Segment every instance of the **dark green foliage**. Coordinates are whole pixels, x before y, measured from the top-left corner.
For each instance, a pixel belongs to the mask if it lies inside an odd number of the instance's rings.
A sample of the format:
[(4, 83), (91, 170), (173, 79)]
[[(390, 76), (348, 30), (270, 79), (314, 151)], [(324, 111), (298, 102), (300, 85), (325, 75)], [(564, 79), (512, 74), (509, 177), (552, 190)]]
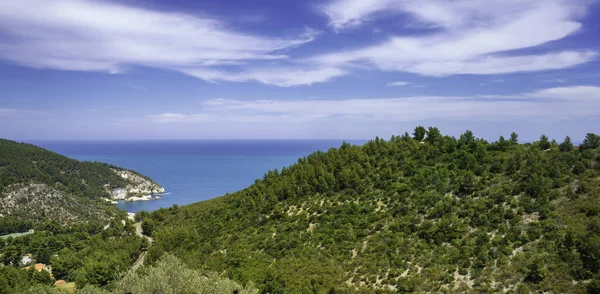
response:
[(153, 220), (149, 218), (146, 221), (142, 222), (142, 226), (141, 224), (142, 230), (144, 235), (151, 236), (155, 228), (155, 225), (154, 220)]
[(566, 136), (564, 140), (559, 146), (559, 150), (562, 152), (568, 152), (572, 150), (574, 146), (569, 136)]
[(424, 126), (419, 126), (417, 127), (416, 127), (413, 133), (413, 138), (418, 141), (423, 141), (427, 132)]
[(24, 220), (20, 218), (9, 216), (5, 216), (0, 218), (0, 235), (5, 235), (17, 232), (25, 232), (33, 227), (33, 222), (29, 220)]
[(595, 149), (599, 147), (600, 147), (600, 136), (597, 135), (593, 133), (588, 133), (585, 138), (583, 142), (584, 143), (580, 145), (580, 150), (582, 151), (588, 149)]
[(285, 280), (278, 276), (273, 274), (274, 273), (269, 272), (262, 283), (262, 288), (260, 291), (261, 294), (284, 294), (285, 292)]
[(110, 169), (116, 167), (103, 163), (81, 162), (29, 144), (0, 139), (0, 192), (9, 185), (13, 184), (33, 181), (55, 187), (63, 191), (90, 198), (95, 198), (109, 196), (103, 187), (106, 183), (111, 187), (123, 187), (127, 182)]
[(510, 143), (514, 145), (518, 144), (518, 134), (514, 132), (512, 132), (510, 136)]
[(587, 293), (594, 294), (600, 294), (600, 280), (598, 279), (593, 279), (587, 286)]
[[(130, 271), (123, 273), (123, 277), (115, 281), (108, 287), (101, 288), (97, 286), (89, 285), (77, 289), (75, 293), (88, 294), (148, 294), (146, 293), (167, 294), (257, 294), (260, 292), (252, 285), (242, 286), (226, 278), (220, 277), (217, 273), (201, 270), (197, 270), (191, 269), (185, 266), (182, 261), (172, 255), (166, 254), (157, 264), (151, 267), (147, 267), (137, 271)], [(29, 288), (25, 293), (38, 294), (65, 294), (61, 290), (40, 284)], [(0, 275), (0, 290), (2, 290), (2, 280)]]
[(426, 142), (427, 142), (431, 144), (435, 144), (439, 142), (442, 138), (442, 137), (441, 133), (439, 129), (434, 127), (429, 127), (427, 134)]
[(495, 150), (501, 151), (505, 151), (508, 150), (511, 145), (511, 142), (506, 140), (503, 136), (500, 136), (498, 141), (493, 143), (494, 144), (490, 145), (490, 149)]
[(509, 142), (503, 138), (491, 144), (467, 131), (457, 139), (443, 135), (435, 128), (416, 128), (414, 136), (394, 136), (388, 141), (377, 138), (361, 146), (343, 144), (340, 148), (311, 154), (289, 167), (269, 172), (253, 185), (241, 191), (208, 201), (176, 208), (158, 210), (143, 217), (154, 221), (154, 245), (148, 250), (147, 261), (154, 262), (165, 252), (174, 253), (191, 266), (217, 271), (242, 284), (256, 281), (263, 292), (307, 293), (348, 292), (371, 293), (382, 292), (497, 292), (504, 286), (511, 292), (527, 293), (537, 291), (582, 293), (586, 291), (586, 281), (600, 275), (600, 185), (596, 149), (579, 152), (560, 152), (544, 135), (537, 144), (518, 145), (516, 133)]
[(539, 147), (543, 150), (549, 149), (551, 146), (551, 144), (548, 137), (545, 135), (541, 135), (539, 142), (538, 140)]
[[(52, 285), (55, 279), (62, 279), (76, 282), (79, 289), (89, 284), (104, 286), (118, 277), (120, 273), (124, 272), (131, 266), (138, 256), (143, 245), (142, 239), (135, 235), (130, 222), (123, 225), (120, 219), (115, 219), (110, 224), (108, 228), (104, 231), (102, 223), (81, 224), (65, 227), (40, 224), (35, 227), (37, 233), (8, 240), (0, 246), (0, 253), (3, 257), (2, 262), (7, 266), (0, 266), (0, 277), (5, 277), (9, 277), (8, 292), (21, 293), (35, 284), (44, 285)], [(53, 278), (47, 271), (24, 270), (20, 264), (21, 256), (27, 253), (31, 253), (36, 263), (43, 263), (52, 267)], [(4, 286), (1, 278), (0, 279), (0, 288)], [(44, 230), (45, 227), (52, 228), (52, 231)]]

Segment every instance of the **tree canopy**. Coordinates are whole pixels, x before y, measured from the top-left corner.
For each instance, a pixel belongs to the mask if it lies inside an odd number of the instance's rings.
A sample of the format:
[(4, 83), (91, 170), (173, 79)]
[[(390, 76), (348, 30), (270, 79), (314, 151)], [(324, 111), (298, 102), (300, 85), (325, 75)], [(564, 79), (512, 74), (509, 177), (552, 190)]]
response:
[(599, 280), (600, 260), (595, 257), (600, 233), (600, 203), (599, 154), (590, 135), (585, 152), (554, 145), (546, 135), (532, 144), (518, 144), (516, 134), (491, 142), (475, 137), (469, 130), (457, 138), (442, 135), (437, 128), (417, 127), (413, 135), (395, 136), (388, 140), (377, 138), (361, 146), (346, 144), (325, 152), (316, 152), (281, 170), (273, 170), (244, 190), (211, 200), (174, 209), (161, 209), (143, 216), (145, 220), (152, 220), (155, 243), (148, 251), (148, 262), (156, 261), (165, 251), (176, 255), (193, 267), (217, 271), (243, 285), (252, 281), (265, 293), (387, 292), (406, 291), (494, 292), (504, 289), (512, 291), (584, 292)]
[[(438, 128), (417, 127), (412, 138), (408, 133), (386, 140), (377, 138), (360, 146), (345, 143), (326, 152), (315, 152), (280, 170), (270, 171), (246, 189), (204, 202), (138, 213), (135, 221), (143, 221), (143, 231), (155, 240), (151, 246), (136, 235), (131, 222), (118, 214), (105, 231), (101, 222), (64, 226), (51, 222), (29, 222), (18, 219), (1, 219), (5, 226), (37, 229), (35, 234), (17, 238), (8, 238), (0, 248), (1, 260), (6, 266), (0, 267), (0, 290), (9, 293), (53, 293), (52, 278), (20, 269), (19, 258), (29, 251), (36, 260), (46, 261), (53, 267), (54, 279), (63, 278), (76, 282), (80, 293), (345, 293), (444, 292), (456, 293), (513, 292), (595, 293), (600, 287), (600, 143), (597, 135), (589, 133), (577, 149), (568, 137), (560, 145), (546, 136), (533, 143), (518, 144), (516, 134), (491, 143), (467, 131), (458, 138), (443, 135)], [(146, 247), (145, 265), (136, 272), (128, 272), (129, 267)]]

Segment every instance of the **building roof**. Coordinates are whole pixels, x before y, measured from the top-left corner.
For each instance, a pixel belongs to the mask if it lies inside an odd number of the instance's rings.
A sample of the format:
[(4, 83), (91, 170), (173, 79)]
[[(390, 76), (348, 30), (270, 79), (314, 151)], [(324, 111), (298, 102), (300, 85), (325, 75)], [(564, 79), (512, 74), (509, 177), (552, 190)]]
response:
[(45, 270), (47, 269), (45, 264), (39, 263), (37, 264), (34, 265), (34, 266), (37, 271)]
[(22, 264), (26, 265), (32, 262), (32, 258), (29, 256), (26, 255), (22, 257), (21, 262)]

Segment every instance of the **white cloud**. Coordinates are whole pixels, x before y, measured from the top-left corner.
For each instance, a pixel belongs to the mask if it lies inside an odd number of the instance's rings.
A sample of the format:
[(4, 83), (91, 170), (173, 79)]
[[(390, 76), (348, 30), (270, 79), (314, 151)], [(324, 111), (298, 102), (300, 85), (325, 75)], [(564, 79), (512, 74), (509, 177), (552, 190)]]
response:
[(591, 61), (597, 56), (597, 52), (591, 51), (563, 51), (565, 52), (547, 54), (509, 57), (495, 57), (491, 56), (485, 57), (480, 57), (468, 60), (458, 61), (423, 62), (401, 68), (399, 69), (409, 72), (431, 76), (444, 76), (456, 74), (500, 74), (518, 72), (528, 72), (568, 68), (580, 64)]
[(279, 67), (271, 67), (269, 68), (258, 68), (243, 72), (235, 73), (225, 72), (213, 70), (206, 70), (186, 69), (182, 71), (189, 75), (201, 78), (205, 80), (214, 82), (219, 81), (242, 82), (255, 80), (264, 84), (285, 87), (308, 85), (325, 82), (335, 77), (345, 75), (346, 71), (333, 67), (328, 67), (311, 69), (307, 68), (297, 68), (291, 67), (287, 68)]
[(162, 113), (164, 114), (150, 115), (151, 119), (157, 122), (164, 123), (182, 122), (191, 120), (190, 119), (190, 115), (188, 115), (177, 113)]
[(593, 103), (600, 104), (600, 87), (594, 86), (574, 86), (570, 87), (559, 87), (540, 90), (534, 92), (529, 94), (528, 97), (547, 98), (552, 98), (571, 101), (580, 101)]
[(548, 11), (555, 9), (558, 5), (571, 7), (567, 10), (563, 10), (561, 6), (557, 12), (566, 16), (581, 15), (585, 4), (585, 1), (545, 0), (489, 0), (485, 1), (473, 0), (456, 0), (452, 1), (440, 0), (373, 0), (369, 1), (355, 0), (332, 0), (318, 8), (329, 18), (331, 27), (338, 30), (355, 27), (379, 18), (401, 14), (410, 17), (408, 24), (412, 27), (419, 25), (427, 28), (438, 27), (453, 29), (460, 29), (487, 24), (497, 24), (518, 17), (526, 11), (542, 7)]
[(408, 122), (432, 119), (491, 120), (515, 118), (524, 119), (573, 118), (595, 117), (600, 106), (600, 87), (590, 86), (577, 86), (573, 87), (545, 89), (520, 95), (506, 96), (491, 95), (471, 96), (424, 96), (397, 98), (356, 99), (334, 100), (294, 100), (290, 101), (274, 100), (257, 100), (251, 101), (220, 99), (214, 99), (203, 102), (202, 111), (195, 114), (178, 114), (168, 113), (150, 116), (151, 120), (162, 123), (177, 122), (229, 122), (264, 123), (283, 123), (325, 121), (334, 121), (338, 122), (350, 121), (354, 123), (367, 121)]
[(405, 86), (410, 84), (411, 83), (400, 81), (396, 81), (398, 82), (391, 82), (386, 84), (387, 87), (392, 87)]
[[(0, 58), (30, 67), (66, 70), (122, 73), (137, 65), (177, 71), (212, 82), (257, 82), (269, 85), (288, 87), (323, 83), (355, 71), (374, 68), (382, 71), (405, 72), (429, 76), (443, 76), (463, 74), (485, 75), (552, 70), (567, 68), (595, 60), (599, 51), (585, 48), (564, 48), (558, 51), (540, 49), (533, 53), (518, 51), (562, 40), (580, 30), (582, 25), (579, 21), (591, 1), (583, 0), (377, 0), (332, 0), (318, 8), (329, 18), (329, 25), (338, 32), (390, 16), (397, 20), (404, 20), (409, 30), (409, 35), (397, 34), (377, 44), (367, 44), (361, 49), (328, 53), (321, 47), (313, 47), (312, 55), (299, 59), (291, 49), (314, 41), (319, 32), (308, 28), (301, 36), (277, 37), (244, 33), (231, 29), (224, 22), (205, 15), (192, 15), (188, 13), (166, 12), (137, 7), (117, 1), (83, 0), (0, 0)], [(414, 31), (414, 27), (430, 29)]]
[(294, 38), (275, 38), (238, 33), (217, 20), (207, 17), (199, 17), (181, 13), (162, 12), (128, 6), (121, 4), (89, 0), (0, 0), (0, 32), (6, 36), (0, 42), (0, 58), (7, 59), (22, 65), (38, 68), (85, 71), (99, 71), (111, 73), (118, 73), (126, 71), (128, 67), (139, 65), (175, 70), (206, 70), (215, 66), (244, 64), (246, 62), (266, 60), (280, 60), (288, 57), (280, 51), (310, 42), (314, 39), (317, 32), (308, 29), (304, 35)]
[(351, 0), (346, 0), (344, 1), (332, 1), (327, 5), (323, 5), (319, 8), (330, 18), (330, 26), (337, 30), (359, 26), (367, 19), (367, 17), (375, 13), (383, 10), (395, 1), (383, 0), (373, 0), (369, 1)]
[(375, 0), (371, 1), (353, 0), (335, 0), (322, 7), (323, 12), (330, 18), (330, 25), (337, 30), (358, 25), (366, 21), (387, 15), (412, 17), (413, 21), (423, 25), (438, 27), (429, 34), (393, 37), (382, 43), (356, 50), (326, 54), (311, 58), (313, 62), (337, 67), (364, 64), (386, 71), (401, 71), (430, 76), (442, 76), (460, 74), (493, 74), (549, 70), (567, 68), (593, 60), (598, 55), (596, 50), (565, 50), (558, 52), (544, 52), (533, 54), (508, 54), (509, 51), (536, 47), (549, 42), (563, 39), (579, 30), (582, 26), (577, 20), (585, 11), (588, 1), (540, 0), (491, 0), (487, 1), (473, 0), (444, 1), (438, 0)]

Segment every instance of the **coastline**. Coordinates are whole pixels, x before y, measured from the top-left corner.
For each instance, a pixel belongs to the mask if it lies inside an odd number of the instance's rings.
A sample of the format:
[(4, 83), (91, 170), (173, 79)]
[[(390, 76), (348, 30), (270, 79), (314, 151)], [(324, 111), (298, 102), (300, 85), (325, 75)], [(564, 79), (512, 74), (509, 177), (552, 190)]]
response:
[(135, 196), (127, 198), (116, 198), (118, 199), (112, 198), (102, 198), (106, 201), (111, 203), (112, 204), (117, 204), (120, 202), (130, 202), (147, 201), (158, 200), (163, 199), (159, 196), (163, 196), (171, 193), (162, 193), (160, 194), (150, 194), (142, 196)]
[(147, 195), (145, 196), (133, 197), (125, 199), (124, 201), (128, 202), (145, 201), (157, 200), (161, 199), (160, 197), (151, 195)]
[(152, 194), (141, 196), (136, 196), (124, 199), (123, 200), (123, 201), (128, 202), (145, 201), (158, 200), (163, 199), (159, 196), (167, 195), (171, 193), (162, 193), (160, 194)]

